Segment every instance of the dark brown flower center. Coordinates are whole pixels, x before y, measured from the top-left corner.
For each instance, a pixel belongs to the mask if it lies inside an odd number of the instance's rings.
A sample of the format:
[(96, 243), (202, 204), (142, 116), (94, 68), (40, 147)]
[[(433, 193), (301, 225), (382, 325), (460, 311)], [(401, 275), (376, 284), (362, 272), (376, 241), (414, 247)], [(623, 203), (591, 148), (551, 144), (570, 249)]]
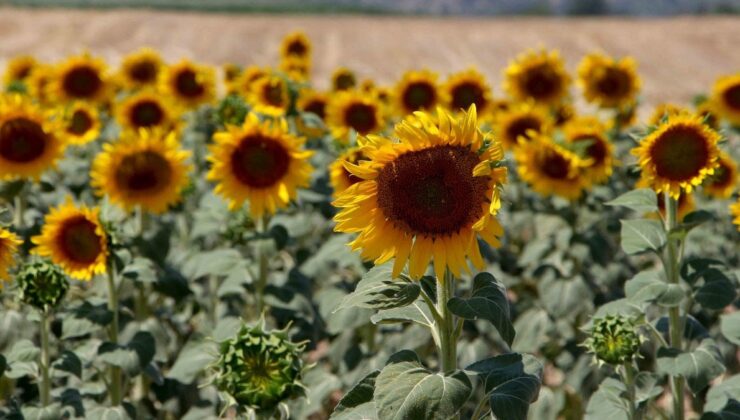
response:
[(516, 119), (509, 124), (506, 131), (507, 138), (514, 142), (518, 141), (520, 136), (524, 137), (527, 141), (531, 139), (527, 132), (531, 130), (538, 132), (541, 130), (541, 121), (537, 118), (525, 115)]
[(361, 134), (365, 134), (369, 133), (375, 129), (378, 123), (376, 116), (376, 110), (374, 106), (362, 103), (353, 103), (345, 111), (345, 124)]
[(536, 100), (547, 100), (557, 95), (561, 88), (561, 81), (560, 77), (554, 69), (549, 64), (543, 64), (529, 70), (523, 77), (523, 89), (526, 95)]
[(63, 76), (62, 85), (65, 93), (73, 98), (88, 99), (93, 97), (103, 88), (103, 82), (98, 72), (94, 68), (87, 66), (80, 66), (70, 70)]
[(4, 122), (0, 128), (0, 154), (5, 160), (16, 163), (27, 163), (33, 161), (43, 155), (47, 145), (48, 137), (41, 126), (34, 121), (22, 117), (18, 117)]
[(284, 146), (274, 139), (257, 134), (245, 137), (241, 140), (240, 144), (233, 152), (231, 158), (231, 167), (236, 178), (242, 183), (255, 188), (265, 188), (270, 187), (283, 178), (288, 171), (291, 158)]
[(305, 105), (304, 110), (305, 112), (309, 112), (314, 114), (324, 120), (326, 115), (325, 108), (326, 110), (326, 101), (316, 99), (309, 102)]
[(57, 240), (60, 247), (68, 259), (78, 263), (88, 264), (94, 262), (100, 254), (103, 248), (101, 244), (102, 237), (96, 232), (96, 225), (90, 221), (83, 215), (79, 215), (65, 221), (59, 232)]
[(14, 80), (25, 80), (30, 74), (33, 67), (31, 64), (26, 64), (21, 67), (17, 68), (13, 77)]
[(131, 195), (136, 195), (153, 193), (161, 190), (169, 184), (172, 177), (172, 169), (167, 159), (158, 153), (153, 151), (143, 151), (126, 156), (123, 158), (115, 173), (115, 180), (119, 188), (127, 192)]
[(296, 39), (288, 44), (287, 51), (290, 55), (294, 55), (299, 57), (303, 57), (307, 54), (308, 48), (306, 44), (302, 40)]
[(415, 111), (421, 109), (431, 109), (437, 101), (437, 96), (435, 87), (426, 82), (420, 81), (416, 82), (410, 83), (402, 94), (402, 98), (405, 108), (410, 111)]
[(282, 83), (278, 81), (272, 81), (263, 85), (262, 94), (263, 100), (268, 104), (280, 108), (284, 106), (284, 102), (283, 87)]
[(568, 178), (570, 173), (570, 161), (563, 155), (555, 151), (547, 149), (543, 151), (539, 163), (542, 171), (548, 178), (560, 180)]
[(139, 101), (131, 108), (130, 115), (132, 125), (136, 127), (152, 127), (161, 124), (165, 116), (163, 108), (157, 101), (148, 99)]
[(479, 162), (477, 154), (466, 147), (445, 145), (403, 154), (384, 166), (377, 178), (378, 204), (385, 217), (402, 229), (418, 234), (438, 235), (453, 234), (465, 227), (473, 224), (482, 214), (482, 204), (489, 199), (486, 196), (489, 177), (473, 177), (473, 169)]
[(452, 90), (452, 106), (453, 110), (457, 110), (462, 109), (467, 110), (474, 103), (478, 109), (482, 109), (487, 104), (484, 95), (484, 91), (482, 87), (476, 83), (472, 82), (466, 82), (455, 86)]
[(67, 130), (70, 133), (79, 136), (83, 135), (89, 131), (93, 127), (94, 122), (91, 116), (85, 110), (81, 110), (77, 109), (71, 116)]
[(733, 109), (740, 112), (740, 83), (726, 89), (722, 95), (726, 104)]
[(157, 77), (158, 71), (158, 67), (156, 63), (152, 61), (148, 60), (143, 60), (132, 65), (129, 72), (129, 76), (134, 80), (140, 83), (151, 83), (155, 81)]
[(674, 181), (687, 181), (696, 176), (709, 164), (710, 151), (706, 139), (703, 134), (693, 127), (682, 125), (676, 125), (661, 134), (652, 146), (649, 153), (654, 163), (656, 172), (658, 176)]
[(175, 78), (175, 87), (178, 93), (183, 96), (189, 98), (196, 98), (200, 96), (205, 92), (205, 88), (198, 80), (196, 72), (191, 69), (184, 69), (179, 71)]
[(605, 140), (592, 135), (585, 134), (574, 138), (573, 142), (589, 142), (589, 143), (585, 150), (585, 153), (587, 157), (593, 160), (593, 164), (597, 166), (603, 163), (607, 156), (607, 148), (605, 144)]
[(631, 86), (631, 79), (628, 73), (618, 68), (610, 67), (605, 70), (604, 74), (595, 82), (596, 91), (608, 98), (620, 99), (629, 94)]
[(356, 81), (355, 76), (351, 73), (342, 73), (335, 78), (334, 84), (335, 90), (347, 90), (352, 88), (356, 85)]

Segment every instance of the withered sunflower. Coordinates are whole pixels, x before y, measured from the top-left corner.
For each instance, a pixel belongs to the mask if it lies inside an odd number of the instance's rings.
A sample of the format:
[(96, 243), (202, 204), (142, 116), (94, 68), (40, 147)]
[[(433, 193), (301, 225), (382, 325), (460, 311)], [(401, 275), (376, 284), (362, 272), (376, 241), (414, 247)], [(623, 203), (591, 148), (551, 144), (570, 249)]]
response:
[(167, 96), (158, 93), (152, 90), (143, 90), (127, 97), (115, 106), (115, 117), (119, 125), (125, 130), (131, 130), (135, 132), (142, 128), (152, 129), (157, 128), (164, 130), (175, 130), (179, 129), (180, 117), (180, 113), (178, 109)]
[(400, 114), (405, 115), (412, 113), (419, 110), (433, 110), (442, 99), (440, 93), (437, 80), (439, 76), (435, 73), (427, 70), (421, 70), (419, 71), (409, 71), (404, 74), (400, 81), (396, 84), (393, 96), (396, 100), (396, 105)]
[(508, 105), (507, 109), (495, 113), (493, 117), (493, 130), (496, 137), (505, 147), (510, 149), (515, 147), (519, 142), (519, 138), (529, 139), (540, 133), (549, 133), (554, 123), (551, 116), (546, 109), (530, 101)]
[(478, 243), (478, 236), (493, 246), (498, 246), (503, 229), (495, 217), (500, 207), (500, 191), (506, 179), (506, 169), (500, 165), (504, 152), (498, 142), (485, 136), (479, 131), (475, 106), (456, 117), (439, 108), (436, 117), (422, 112), (411, 115), (395, 127), (394, 136), (398, 141), (371, 135), (361, 142), (361, 152), (369, 159), (356, 165), (345, 162), (346, 169), (361, 180), (342, 192), (333, 204), (340, 209), (335, 218), (337, 231), (359, 234), (350, 244), (353, 249), (360, 250), (363, 258), (381, 264), (395, 258), (392, 277), (398, 277), (408, 261), (410, 277), (417, 279), (424, 275), (430, 262), (434, 263), (434, 271), (441, 282), (446, 270), (456, 276), (469, 269), (467, 258), (480, 270), (484, 267)]
[(350, 91), (344, 91), (333, 94), (328, 103), (326, 111), (326, 120), (336, 140), (346, 142), (351, 129), (361, 135), (376, 133), (384, 128), (385, 120), (381, 104), (375, 95), (369, 94), (364, 94), (355, 90)]
[(602, 108), (620, 108), (635, 102), (641, 83), (637, 70), (637, 63), (631, 56), (617, 59), (598, 53), (593, 53), (584, 57), (578, 68), (578, 82), (583, 90), (584, 96), (588, 102), (594, 103)]
[(491, 89), (485, 78), (480, 72), (473, 68), (460, 72), (449, 76), (442, 88), (444, 96), (444, 101), (448, 108), (454, 112), (462, 110), (466, 110), (472, 105), (476, 105), (479, 114), (483, 115), (488, 111), (489, 107), (492, 103)]
[(84, 102), (75, 102), (63, 111), (63, 118), (65, 129), (65, 137), (67, 144), (78, 145), (83, 145), (93, 141), (99, 137), (101, 129), (101, 124), (100, 115), (97, 109), (93, 106)]
[(740, 73), (735, 73), (737, 74), (720, 77), (714, 84), (712, 93), (713, 99), (716, 105), (719, 116), (734, 125), (740, 126)]
[(738, 183), (738, 167), (730, 155), (724, 152), (720, 152), (718, 159), (718, 165), (715, 169), (713, 175), (707, 177), (702, 185), (704, 193), (710, 196), (722, 199), (729, 198), (735, 190)]
[(84, 52), (84, 54), (68, 58), (65, 62), (57, 65), (46, 86), (48, 90), (48, 97), (55, 102), (64, 103), (77, 100), (98, 103), (106, 103), (110, 98), (113, 92), (109, 78), (107, 64), (101, 59)]
[(564, 63), (558, 52), (542, 50), (531, 50), (521, 54), (513, 60), (505, 70), (503, 88), (511, 97), (519, 101), (532, 100), (539, 104), (548, 105), (556, 104), (568, 96), (568, 90), (571, 80), (564, 67)]
[(215, 71), (212, 67), (196, 64), (188, 60), (182, 60), (178, 63), (170, 66), (161, 71), (158, 83), (161, 90), (166, 93), (175, 100), (178, 105), (188, 108), (193, 108), (203, 104), (212, 102), (216, 94), (216, 78)]
[(156, 87), (161, 72), (165, 65), (159, 53), (155, 50), (151, 48), (143, 48), (125, 56), (121, 64), (119, 75), (124, 87), (129, 90), (133, 90), (147, 87), (152, 88)]
[(2, 289), (4, 282), (10, 281), (9, 271), (14, 265), (18, 246), (22, 243), (15, 234), (1, 227), (0, 228), (0, 290)]

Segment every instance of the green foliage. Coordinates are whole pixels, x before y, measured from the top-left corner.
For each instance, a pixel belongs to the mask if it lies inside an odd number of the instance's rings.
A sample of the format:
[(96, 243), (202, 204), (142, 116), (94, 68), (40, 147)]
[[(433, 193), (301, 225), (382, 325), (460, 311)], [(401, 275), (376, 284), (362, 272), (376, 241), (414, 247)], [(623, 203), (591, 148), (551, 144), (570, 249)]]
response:
[(452, 313), (466, 319), (474, 320), (479, 318), (484, 319), (492, 323), (497, 329), (507, 344), (511, 345), (515, 337), (515, 333), (510, 314), (509, 304), (506, 295), (505, 287), (499, 282), (489, 273), (479, 273), (473, 280), (473, 285), (472, 296), (468, 299), (457, 297), (453, 297), (447, 304)]

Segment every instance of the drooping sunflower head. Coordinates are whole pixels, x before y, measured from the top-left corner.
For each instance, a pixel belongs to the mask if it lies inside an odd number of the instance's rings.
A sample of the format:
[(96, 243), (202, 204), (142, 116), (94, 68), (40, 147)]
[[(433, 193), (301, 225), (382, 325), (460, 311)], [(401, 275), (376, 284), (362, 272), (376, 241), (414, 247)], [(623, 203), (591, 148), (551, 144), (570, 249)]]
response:
[(581, 171), (585, 164), (576, 154), (553, 142), (549, 136), (539, 134), (527, 141), (521, 139), (518, 147), (514, 149), (514, 156), (516, 160), (518, 173), (522, 179), (530, 185), (533, 190), (544, 196), (556, 195), (571, 200), (577, 200), (591, 185), (591, 180)]
[(735, 190), (740, 179), (738, 172), (738, 168), (736, 163), (728, 153), (721, 152), (718, 157), (718, 165), (715, 169), (713, 175), (707, 177), (702, 185), (704, 193), (710, 196), (722, 199), (729, 198)]
[(360, 250), (363, 258), (381, 264), (395, 258), (392, 276), (398, 277), (408, 261), (410, 277), (418, 279), (425, 273), (429, 264), (433, 260), (435, 273), (441, 281), (447, 269), (457, 277), (463, 271), (469, 271), (468, 258), (480, 270), (484, 264), (477, 241), (478, 236), (493, 246), (498, 246), (503, 229), (495, 217), (500, 207), (500, 192), (506, 177), (506, 169), (501, 166), (503, 150), (497, 141), (486, 137), (479, 131), (476, 111), (473, 107), (456, 117), (439, 108), (436, 117), (419, 111), (395, 126), (394, 136), (398, 141), (375, 136), (363, 139), (360, 150), (367, 160), (354, 164), (344, 162), (345, 169), (360, 180), (339, 194), (333, 205), (340, 209), (335, 218), (337, 231), (360, 234), (350, 245), (354, 250)]
[(285, 36), (282, 41), (280, 50), (282, 59), (290, 57), (311, 60), (312, 45), (306, 34), (300, 31), (296, 31)]
[(32, 242), (36, 245), (34, 252), (42, 257), (46, 257), (59, 266), (70, 276), (82, 280), (89, 280), (96, 275), (105, 273), (108, 254), (108, 241), (106, 233), (99, 219), (99, 208), (77, 207), (69, 199), (67, 202), (50, 210), (45, 219), (41, 234), (32, 238)]
[(650, 186), (658, 192), (666, 191), (676, 199), (682, 191), (689, 193), (696, 187), (700, 185), (708, 175), (714, 174), (715, 168), (719, 165), (718, 160), (719, 150), (717, 144), (721, 137), (717, 132), (704, 124), (701, 118), (695, 115), (684, 113), (670, 116), (653, 131), (641, 140), (640, 144), (632, 150), (632, 154), (638, 157), (643, 177)]
[(330, 165), (329, 169), (330, 181), (334, 191), (334, 196), (335, 198), (351, 186), (358, 182), (362, 182), (362, 179), (352, 174), (345, 166), (345, 162), (356, 166), (361, 161), (366, 160), (366, 158), (359, 147), (355, 147), (349, 149), (344, 152)]
[(297, 189), (308, 185), (312, 169), (308, 159), (313, 152), (302, 150), (303, 139), (290, 134), (286, 121), (281, 119), (261, 122), (255, 114), (249, 114), (242, 126), (229, 126), (214, 135), (214, 144), (210, 146), (210, 154), (208, 158), (211, 165), (207, 178), (217, 183), (215, 191), (229, 201), (231, 209), (236, 209), (248, 201), (251, 214), (255, 219), (267, 214), (273, 214), (280, 208), (286, 207), (297, 195)]
[(74, 102), (64, 110), (63, 115), (66, 143), (74, 145), (83, 145), (95, 140), (99, 137), (101, 128), (100, 116), (98, 110), (93, 106), (88, 103), (82, 102)]
[(401, 79), (396, 85), (394, 91), (394, 96), (396, 100), (398, 110), (401, 115), (407, 115), (416, 111), (423, 110), (430, 111), (434, 109), (441, 100), (438, 84), (438, 74), (427, 70), (421, 70), (419, 71), (409, 71), (405, 73)]
[(507, 109), (494, 114), (494, 122), (493, 124), (495, 137), (500, 140), (505, 147), (511, 149), (518, 145), (520, 138), (526, 139), (530, 139), (539, 133), (548, 133), (551, 129), (554, 123), (549, 113), (544, 107), (536, 105), (532, 101), (509, 105)]
[(467, 110), (471, 105), (475, 105), (478, 111), (481, 115), (485, 114), (492, 102), (491, 89), (485, 78), (480, 72), (475, 69), (468, 69), (468, 70), (456, 73), (450, 76), (445, 83), (442, 88), (445, 99), (444, 101), (449, 109), (455, 112), (462, 110)]
[(64, 62), (56, 66), (55, 70), (47, 86), (51, 99), (61, 103), (77, 100), (98, 103), (104, 103), (108, 101), (112, 93), (112, 88), (109, 78), (107, 64), (101, 59), (85, 53), (81, 55), (70, 57)]
[(738, 231), (740, 231), (740, 198), (739, 198), (736, 203), (730, 205), (730, 211), (732, 215), (734, 218), (733, 223), (738, 226)]
[(629, 319), (619, 316), (610, 316), (600, 319), (594, 320), (592, 329), (590, 335), (585, 344), (589, 351), (593, 353), (600, 363), (608, 363), (614, 365), (620, 365), (632, 361), (639, 351), (640, 344), (640, 340), (633, 322)]
[(262, 78), (268, 76), (272, 73), (271, 69), (265, 67), (261, 67), (254, 65), (252, 65), (245, 68), (240, 74), (240, 75), (231, 82), (227, 84), (227, 91), (231, 94), (237, 94), (246, 99), (249, 97), (257, 81)]
[(658, 126), (668, 118), (674, 116), (682, 114), (687, 114), (691, 112), (688, 109), (684, 107), (669, 103), (659, 103), (654, 109), (651, 115), (648, 120), (648, 125), (653, 126)]
[(595, 118), (582, 117), (580, 118), (575, 118), (564, 126), (564, 133), (566, 142), (570, 147), (580, 158), (586, 162), (583, 168), (586, 177), (590, 178), (593, 183), (600, 183), (606, 181), (612, 173), (614, 161), (614, 147), (608, 138), (605, 127)]
[(255, 112), (261, 114), (276, 117), (283, 116), (290, 107), (291, 100), (287, 83), (285, 79), (276, 75), (261, 77), (255, 82), (247, 101), (253, 106)]
[(639, 91), (641, 82), (637, 72), (637, 63), (631, 56), (617, 59), (598, 53), (593, 53), (584, 57), (578, 68), (578, 82), (583, 90), (586, 100), (603, 108), (618, 108), (634, 102)]
[(712, 93), (714, 102), (716, 103), (719, 116), (734, 125), (740, 126), (740, 73), (721, 77), (715, 82)]
[(43, 172), (55, 166), (57, 160), (63, 156), (65, 144), (60, 135), (63, 131), (56, 119), (52, 120), (37, 106), (31, 102), (29, 98), (18, 95), (0, 96), (0, 179), (8, 179), (21, 178), (38, 180)]
[(3, 77), (4, 86), (7, 87), (16, 82), (25, 82), (31, 74), (35, 67), (39, 64), (33, 56), (25, 55), (21, 55), (13, 58), (8, 61)]
[(331, 77), (331, 85), (333, 91), (342, 91), (354, 89), (357, 85), (357, 78), (354, 72), (348, 68), (344, 67), (340, 67), (335, 69)]
[(216, 75), (214, 69), (208, 66), (196, 64), (185, 59), (164, 69), (160, 72), (159, 85), (161, 90), (174, 98), (177, 104), (189, 108), (193, 108), (205, 103), (209, 103), (214, 100), (216, 93)]
[(571, 79), (565, 69), (563, 61), (558, 52), (542, 50), (531, 50), (521, 54), (513, 60), (505, 70), (504, 89), (511, 97), (517, 100), (532, 100), (539, 104), (552, 105), (561, 101), (567, 96)]
[(13, 233), (1, 227), (0, 228), (0, 291), (3, 287), (3, 283), (10, 280), (9, 271), (15, 264), (15, 259), (18, 247), (21, 243), (18, 237)]
[(115, 117), (119, 125), (125, 130), (131, 130), (137, 133), (139, 129), (151, 129), (158, 128), (164, 130), (171, 130), (179, 128), (179, 112), (177, 108), (167, 96), (158, 93), (152, 90), (142, 90), (132, 95), (127, 97), (115, 106)]
[(129, 54), (125, 56), (121, 64), (119, 75), (124, 87), (129, 90), (133, 90), (146, 87), (151, 88), (156, 87), (161, 72), (165, 65), (160, 55), (156, 50), (149, 48), (143, 48), (135, 52)]
[(137, 132), (129, 131), (123, 133), (121, 139), (114, 143), (105, 144), (101, 153), (94, 159), (91, 170), (91, 184), (99, 196), (107, 195), (112, 202), (129, 211), (138, 206), (147, 211), (154, 213), (161, 213), (180, 201), (182, 191), (189, 184), (188, 174), (191, 168), (187, 162), (191, 152), (181, 150), (175, 132), (142, 129)]
[(337, 92), (331, 97), (326, 110), (326, 118), (327, 122), (330, 127), (335, 138), (340, 141), (346, 141), (351, 129), (361, 135), (366, 135), (378, 132), (384, 127), (385, 119), (381, 104), (375, 95), (369, 94), (364, 94), (356, 90)]
[(21, 266), (16, 276), (20, 300), (25, 303), (34, 307), (41, 311), (44, 311), (58, 306), (66, 294), (69, 288), (69, 280), (63, 271), (56, 265), (44, 259), (35, 259)]

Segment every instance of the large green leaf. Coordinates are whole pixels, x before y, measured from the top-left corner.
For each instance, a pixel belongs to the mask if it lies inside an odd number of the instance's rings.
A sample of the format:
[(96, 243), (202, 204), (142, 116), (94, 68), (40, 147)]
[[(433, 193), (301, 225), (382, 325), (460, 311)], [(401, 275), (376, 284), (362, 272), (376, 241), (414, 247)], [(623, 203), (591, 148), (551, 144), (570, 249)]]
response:
[(685, 296), (683, 289), (678, 285), (668, 283), (662, 279), (659, 273), (651, 271), (638, 273), (637, 275), (625, 283), (625, 294), (628, 299), (636, 304), (649, 303), (656, 303), (665, 307), (671, 307), (679, 305)]
[(407, 350), (402, 350), (391, 357), (376, 379), (374, 396), (378, 417), (385, 420), (419, 419), (434, 420), (446, 420), (458, 413), (469, 398), (472, 390), (471, 382), (465, 373), (458, 370), (445, 374), (431, 372), (423, 367), (418, 357), (414, 352)]
[(629, 420), (629, 408), (628, 401), (622, 396), (626, 395), (626, 386), (620, 381), (613, 378), (606, 378), (600, 385), (598, 390), (592, 395), (588, 402), (585, 417), (586, 420)]
[(664, 228), (660, 222), (655, 220), (638, 219), (636, 220), (622, 220), (621, 239), (621, 244), (624, 251), (628, 254), (634, 254), (648, 250), (659, 251), (666, 242), (666, 236)]
[(98, 350), (99, 359), (111, 365), (124, 369), (129, 375), (134, 376), (142, 372), (152, 360), (154, 356), (156, 347), (154, 338), (150, 332), (146, 331), (139, 331), (134, 336), (129, 343), (124, 346), (108, 342), (102, 343)]
[(736, 400), (740, 401), (740, 374), (733, 375), (735, 376), (727, 378), (720, 383), (713, 385), (708, 391), (706, 397), (706, 402), (704, 408), (705, 411), (719, 412), (725, 407), (730, 400)]
[(736, 399), (730, 399), (722, 409), (716, 412), (706, 412), (701, 416), (700, 420), (736, 420), (740, 419), (740, 402)]
[(681, 376), (685, 377), (692, 392), (697, 393), (701, 391), (715, 378), (725, 372), (725, 368), (722, 357), (718, 348), (712, 339), (704, 339), (695, 350), (687, 352), (682, 352), (676, 349), (663, 347), (658, 350), (657, 355), (657, 372), (673, 376)]
[(184, 384), (191, 384), (203, 371), (203, 370), (217, 358), (217, 347), (215, 342), (203, 340), (191, 340), (183, 348), (166, 377), (176, 380)]
[(63, 317), (62, 324), (62, 339), (77, 338), (97, 331), (106, 326), (112, 321), (113, 317), (112, 312), (108, 310), (106, 301), (96, 300), (94, 301), (86, 301), (73, 309), (70, 313)]
[(33, 344), (30, 340), (22, 339), (15, 343), (7, 355), (7, 366), (5, 374), (8, 378), (17, 379), (26, 376), (36, 377), (38, 374), (38, 368), (37, 361), (40, 354), (40, 349)]
[(720, 329), (725, 338), (736, 345), (740, 345), (740, 312), (736, 311), (729, 314), (722, 315), (720, 318)]
[(82, 363), (80, 359), (74, 352), (67, 350), (62, 352), (52, 364), (52, 367), (56, 370), (65, 372), (70, 373), (82, 379)]
[(403, 276), (398, 279), (392, 279), (392, 264), (384, 264), (373, 268), (366, 273), (358, 284), (355, 291), (345, 297), (335, 311), (354, 307), (374, 309), (387, 309), (401, 307), (408, 305), (415, 301), (419, 296), (421, 288), (418, 282), (414, 282)]
[(351, 419), (372, 418), (367, 416), (372, 413), (374, 418), (378, 418), (373, 401), (373, 397), (375, 388), (375, 382), (381, 371), (375, 370), (366, 376), (361, 380), (349, 391), (344, 395), (335, 408), (330, 418), (333, 419)]
[(734, 302), (737, 295), (735, 282), (726, 274), (721, 270), (714, 268), (710, 268), (702, 271), (700, 275), (704, 280), (704, 284), (696, 290), (694, 297), (696, 301), (706, 308), (713, 310), (720, 310)]
[(412, 322), (431, 328), (434, 324), (434, 319), (428, 306), (425, 302), (418, 300), (407, 306), (382, 310), (372, 316), (371, 321), (375, 324), (407, 322)]
[(611, 201), (605, 203), (606, 205), (613, 206), (623, 206), (642, 214), (646, 213), (657, 212), (658, 210), (656, 193), (651, 189), (636, 189), (623, 194)]
[(541, 298), (542, 303), (550, 315), (555, 319), (572, 318), (585, 311), (591, 312), (591, 303), (593, 299), (593, 293), (581, 276), (577, 276), (571, 279), (553, 278), (546, 278), (539, 283), (538, 288)]
[(483, 380), (485, 391), (493, 414), (499, 419), (516, 420), (526, 420), (530, 404), (537, 400), (542, 380), (543, 365), (533, 356), (514, 353), (510, 353), (493, 357), (476, 362), (466, 368), (466, 371), (473, 372)]
[(515, 336), (515, 331), (511, 320), (510, 309), (504, 285), (496, 280), (492, 274), (484, 272), (475, 276), (473, 284), (472, 296), (468, 298), (453, 297), (447, 302), (447, 306), (452, 313), (463, 318), (473, 320), (481, 318), (491, 322), (499, 332), (502, 338), (511, 346)]

